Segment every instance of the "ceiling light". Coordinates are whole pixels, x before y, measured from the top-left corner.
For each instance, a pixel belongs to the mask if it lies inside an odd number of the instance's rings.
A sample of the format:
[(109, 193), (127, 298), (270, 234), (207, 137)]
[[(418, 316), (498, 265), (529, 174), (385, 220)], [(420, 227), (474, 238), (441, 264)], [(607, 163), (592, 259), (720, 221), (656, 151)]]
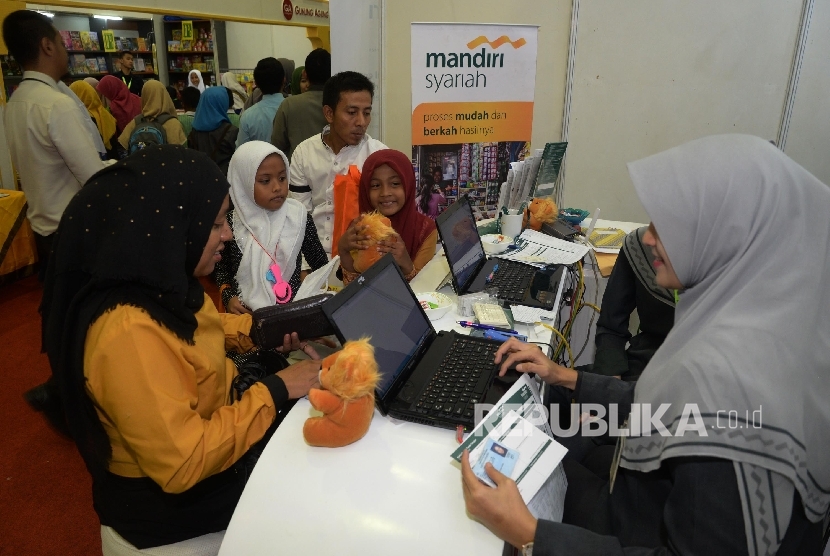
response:
[(94, 15), (93, 17), (97, 19), (110, 20), (122, 20), (122, 17), (118, 16), (102, 15)]

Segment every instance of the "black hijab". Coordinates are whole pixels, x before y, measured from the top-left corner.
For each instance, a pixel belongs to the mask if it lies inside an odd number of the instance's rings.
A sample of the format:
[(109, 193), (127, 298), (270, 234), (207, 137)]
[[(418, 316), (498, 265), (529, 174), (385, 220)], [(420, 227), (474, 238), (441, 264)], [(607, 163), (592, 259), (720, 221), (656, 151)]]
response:
[(54, 377), (60, 388), (69, 428), (93, 477), (107, 469), (112, 447), (86, 391), (83, 364), (84, 346), (88, 329), (103, 313), (121, 304), (143, 308), (153, 319), (187, 342), (192, 343), (197, 325), (195, 314), (203, 305), (205, 291), (193, 275), (229, 187), (223, 173), (205, 154), (179, 146), (166, 145), (147, 148), (95, 174), (71, 201), (64, 213), (55, 236), (45, 282), (42, 308), (44, 349), (48, 355)]

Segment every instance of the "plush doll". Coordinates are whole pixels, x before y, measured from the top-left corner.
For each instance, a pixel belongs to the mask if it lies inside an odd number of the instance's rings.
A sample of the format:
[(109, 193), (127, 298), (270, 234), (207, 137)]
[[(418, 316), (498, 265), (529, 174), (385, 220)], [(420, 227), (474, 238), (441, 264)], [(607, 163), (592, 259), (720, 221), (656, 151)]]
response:
[(311, 417), (304, 423), (303, 434), (306, 442), (312, 446), (339, 447), (353, 443), (363, 437), (368, 430), (374, 413), (374, 390), (380, 378), (373, 348), (367, 339), (347, 342), (343, 349), (323, 359), (320, 382), (323, 389), (311, 389), (308, 398), (314, 408), (324, 413), (322, 417)]
[(374, 212), (363, 214), (359, 221), (360, 225), (368, 227), (362, 233), (370, 237), (368, 249), (350, 251), (353, 261), (354, 270), (359, 273), (364, 272), (382, 257), (383, 253), (381, 253), (374, 248), (379, 241), (391, 239), (395, 241), (397, 237), (389, 219), (375, 210)]
[(541, 230), (542, 225), (546, 223), (551, 223), (556, 220), (558, 214), (558, 210), (554, 201), (550, 199), (534, 198), (528, 207), (526, 213), (527, 220), (522, 227), (528, 227), (533, 230), (537, 231)]

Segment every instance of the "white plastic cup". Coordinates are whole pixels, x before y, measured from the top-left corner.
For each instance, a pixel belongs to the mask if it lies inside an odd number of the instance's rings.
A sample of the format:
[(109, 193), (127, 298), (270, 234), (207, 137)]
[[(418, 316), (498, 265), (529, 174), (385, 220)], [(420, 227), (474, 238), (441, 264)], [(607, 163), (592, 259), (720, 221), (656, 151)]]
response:
[(503, 235), (511, 237), (515, 239), (521, 234), (524, 214), (510, 215), (503, 214), (500, 216), (501, 220), (501, 232)]

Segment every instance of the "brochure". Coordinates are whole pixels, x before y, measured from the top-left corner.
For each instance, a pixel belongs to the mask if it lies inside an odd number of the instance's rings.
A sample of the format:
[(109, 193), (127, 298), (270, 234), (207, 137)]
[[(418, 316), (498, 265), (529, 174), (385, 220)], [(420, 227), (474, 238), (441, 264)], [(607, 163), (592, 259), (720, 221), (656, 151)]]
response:
[(517, 248), (495, 256), (501, 258), (533, 264), (563, 264), (567, 265), (575, 263), (583, 258), (589, 251), (588, 247), (581, 244), (565, 241), (527, 228), (515, 241)]
[(475, 466), (493, 445), (503, 446), (506, 455), (510, 449), (517, 454), (510, 476), (515, 481), (523, 499), (535, 517), (561, 521), (567, 482), (560, 464), (568, 450), (553, 439), (551, 430), (542, 407), (538, 389), (534, 381), (527, 374), (523, 374), (464, 441), (450, 456), (458, 462), (464, 450), (470, 450), (470, 460)]

